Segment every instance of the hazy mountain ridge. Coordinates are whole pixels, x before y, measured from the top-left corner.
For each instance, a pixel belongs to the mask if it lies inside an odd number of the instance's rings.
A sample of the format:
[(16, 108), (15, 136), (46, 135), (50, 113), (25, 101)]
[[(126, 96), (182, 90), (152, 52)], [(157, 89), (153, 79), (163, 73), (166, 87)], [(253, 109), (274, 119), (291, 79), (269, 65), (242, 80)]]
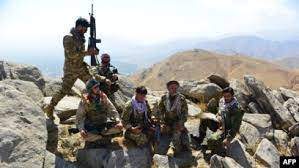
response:
[(190, 51), (179, 52), (160, 62), (141, 72), (135, 74), (131, 76), (131, 79), (140, 85), (147, 85), (156, 90), (161, 90), (165, 89), (165, 83), (169, 80), (175, 79), (176, 80), (200, 80), (214, 73), (222, 76), (228, 79), (242, 79), (244, 75), (248, 74), (256, 76), (258, 79), (263, 81), (272, 88), (277, 88), (282, 87), (291, 88), (297, 90), (299, 82), (298, 79), (299, 73), (295, 71), (292, 71), (273, 63), (258, 59), (244, 56), (230, 56), (202, 50), (188, 50)]

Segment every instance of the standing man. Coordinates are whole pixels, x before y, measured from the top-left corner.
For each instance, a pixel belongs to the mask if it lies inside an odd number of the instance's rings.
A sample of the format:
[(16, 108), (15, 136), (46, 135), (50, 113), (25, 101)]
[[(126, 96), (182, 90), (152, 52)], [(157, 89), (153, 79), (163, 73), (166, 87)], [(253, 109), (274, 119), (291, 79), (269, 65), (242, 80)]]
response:
[(187, 121), (188, 109), (187, 103), (185, 97), (177, 91), (179, 84), (177, 81), (169, 81), (167, 84), (168, 93), (162, 96), (162, 97), (159, 103), (159, 112), (158, 116), (156, 116), (158, 120), (162, 123), (162, 133), (170, 134), (171, 138), (171, 143), (167, 152), (167, 155), (172, 157), (173, 156), (178, 153), (184, 150), (190, 150), (188, 132), (184, 125), (185, 122)]
[(118, 128), (121, 133), (122, 126), (119, 115), (115, 108), (111, 102), (107, 97), (100, 89), (100, 83), (94, 79), (92, 79), (87, 82), (86, 86), (87, 94), (83, 94), (82, 99), (79, 105), (76, 115), (76, 123), (81, 135), (85, 141), (85, 148), (95, 148), (98, 146), (109, 145), (114, 135), (106, 135), (105, 132), (112, 128)]
[(141, 147), (151, 142), (153, 136), (154, 128), (152, 128), (150, 122), (151, 118), (151, 114), (152, 112), (148, 103), (146, 99), (147, 91), (147, 89), (143, 86), (141, 86), (136, 88), (135, 92), (135, 96), (127, 103), (124, 111), (122, 115), (122, 121), (126, 130), (125, 133), (125, 138), (132, 140), (137, 146)]
[(63, 41), (65, 59), (63, 71), (64, 71), (64, 75), (62, 79), (62, 88), (57, 92), (55, 94), (52, 98), (51, 103), (43, 108), (45, 112), (50, 119), (54, 120), (53, 112), (54, 108), (58, 103), (65, 95), (69, 94), (73, 85), (78, 78), (85, 82), (92, 78), (89, 72), (87, 65), (84, 61), (84, 57), (90, 55), (97, 55), (98, 51), (95, 49), (91, 49), (86, 52), (84, 43), (86, 42), (84, 35), (86, 33), (89, 26), (89, 22), (83, 18), (77, 19), (74, 29), (72, 28), (69, 35), (64, 36)]
[(229, 145), (239, 130), (244, 112), (241, 108), (237, 100), (234, 96), (234, 91), (231, 87), (223, 88), (222, 95), (224, 96), (220, 99), (218, 112), (216, 115), (217, 121), (210, 119), (202, 119), (199, 128), (199, 137), (193, 138), (200, 144), (202, 143), (206, 135), (207, 128), (214, 132), (208, 139), (207, 144), (209, 149), (214, 153), (222, 154), (225, 152), (225, 148)]

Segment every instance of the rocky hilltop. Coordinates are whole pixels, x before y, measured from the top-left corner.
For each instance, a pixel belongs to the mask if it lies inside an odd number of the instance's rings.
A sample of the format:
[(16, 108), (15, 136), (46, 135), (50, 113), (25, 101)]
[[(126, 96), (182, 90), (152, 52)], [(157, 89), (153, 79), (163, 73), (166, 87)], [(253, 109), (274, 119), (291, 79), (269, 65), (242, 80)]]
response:
[(254, 75), (258, 80), (262, 80), (266, 85), (274, 89), (276, 89), (282, 86), (291, 89), (298, 90), (299, 79), (299, 75), (298, 71), (290, 70), (276, 64), (262, 60), (256, 59), (255, 58), (238, 55), (224, 55), (203, 50), (196, 49), (188, 51), (179, 52), (162, 61), (151, 66), (151, 67), (133, 75), (130, 78), (136, 83), (148, 86), (154, 90), (164, 90), (166, 82), (171, 79), (180, 80), (200, 80), (211, 74), (215, 73), (227, 79), (237, 79), (242, 81), (244, 75)]
[[(121, 137), (115, 138), (116, 148), (107, 149), (107, 148), (83, 150), (84, 143), (78, 134), (69, 134), (68, 128), (74, 127), (74, 117), (80, 98), (80, 94), (85, 86), (83, 82), (78, 80), (72, 89), (72, 93), (64, 98), (55, 109), (55, 114), (58, 119), (53, 122), (47, 120), (40, 106), (49, 103), (54, 91), (61, 87), (60, 79), (45, 78), (36, 67), (28, 65), (19, 65), (3, 62), (4, 68), (0, 68), (0, 150), (0, 167), (21, 168), (25, 167), (36, 168), (87, 168), (110, 167), (177, 167), (224, 167), (228, 168), (243, 167), (279, 167), (279, 155), (298, 155), (299, 137), (299, 95), (293, 91), (277, 85), (277, 89), (273, 90), (255, 76), (247, 75), (237, 80), (228, 80), (227, 75), (223, 77), (221, 71), (216, 71), (219, 75), (204, 74), (200, 76), (193, 71), (194, 80), (181, 80), (180, 92), (188, 98), (189, 115), (186, 126), (190, 134), (198, 134), (198, 126), (200, 122), (198, 116), (205, 111), (205, 105), (214, 98), (218, 98), (222, 88), (229, 85), (236, 90), (236, 95), (242, 106), (246, 110), (241, 127), (240, 132), (229, 148), (226, 157), (215, 155), (211, 156), (202, 152), (196, 143), (192, 141), (192, 151), (191, 155), (182, 154), (174, 158), (167, 158), (163, 139), (160, 145), (160, 151), (151, 159), (147, 148), (138, 148), (128, 142)], [(116, 93), (117, 102), (122, 105), (132, 96), (135, 86), (129, 78), (121, 75), (120, 80), (121, 90)], [(164, 91), (151, 90), (147, 98), (155, 113), (160, 98)], [(161, 75), (165, 81), (167, 75), (171, 75), (169, 71), (165, 69)], [(151, 88), (156, 87), (149, 82), (145, 85)], [(194, 50), (187, 58), (193, 58)], [(190, 62), (181, 62), (182, 65), (194, 63)]]

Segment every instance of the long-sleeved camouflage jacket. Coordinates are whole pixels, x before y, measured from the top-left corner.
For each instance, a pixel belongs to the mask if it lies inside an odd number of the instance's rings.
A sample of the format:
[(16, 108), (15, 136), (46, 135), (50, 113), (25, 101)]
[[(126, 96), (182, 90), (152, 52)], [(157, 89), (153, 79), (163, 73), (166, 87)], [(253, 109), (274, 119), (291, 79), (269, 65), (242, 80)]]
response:
[(84, 129), (84, 123), (87, 122), (91, 123), (94, 125), (101, 125), (105, 123), (109, 120), (114, 121), (120, 121), (120, 118), (118, 113), (116, 109), (111, 102), (106, 96), (106, 100), (98, 102), (98, 106), (96, 109), (96, 103), (92, 101), (90, 101), (85, 97), (83, 97), (79, 105), (79, 107), (76, 114), (76, 120), (77, 128), (80, 130)]
[[(179, 123), (183, 125), (187, 120), (188, 112), (188, 106), (185, 98), (182, 94), (178, 93), (176, 96), (172, 97), (173, 96), (168, 96), (168, 94), (162, 96), (162, 97), (159, 103), (159, 108), (158, 112), (155, 117), (160, 120), (160, 121), (170, 125), (175, 123)], [(173, 105), (175, 104), (176, 98), (178, 98), (178, 103), (176, 103), (178, 107), (174, 107)], [(166, 103), (169, 102), (171, 103)], [(166, 107), (169, 106), (171, 107)]]
[(136, 126), (143, 127), (144, 127), (146, 123), (146, 118), (144, 117), (147, 117), (147, 119), (151, 119), (152, 112), (149, 105), (147, 101), (146, 102), (147, 112), (147, 116), (145, 116), (145, 113), (137, 111), (139, 110), (133, 110), (132, 100), (131, 100), (127, 102), (124, 110), (122, 116), (122, 122), (125, 128), (128, 129), (132, 127), (138, 127)]
[(73, 72), (77, 72), (81, 71), (84, 66), (86, 66), (86, 63), (84, 63), (84, 57), (86, 56), (85, 45), (84, 46), (85, 41), (84, 36), (79, 35), (74, 28), (70, 31), (72, 32), (68, 35), (64, 36), (63, 41), (64, 51), (65, 55), (64, 70), (65, 73)]
[(234, 97), (234, 101), (237, 103), (235, 103), (231, 106), (227, 106), (226, 107), (225, 102), (223, 98), (219, 100), (219, 108), (218, 113), (217, 115), (221, 116), (222, 121), (222, 125), (224, 128), (224, 129), (225, 138), (229, 138), (227, 139), (232, 140), (235, 136), (236, 134), (239, 130), (242, 120), (244, 113), (244, 112)]

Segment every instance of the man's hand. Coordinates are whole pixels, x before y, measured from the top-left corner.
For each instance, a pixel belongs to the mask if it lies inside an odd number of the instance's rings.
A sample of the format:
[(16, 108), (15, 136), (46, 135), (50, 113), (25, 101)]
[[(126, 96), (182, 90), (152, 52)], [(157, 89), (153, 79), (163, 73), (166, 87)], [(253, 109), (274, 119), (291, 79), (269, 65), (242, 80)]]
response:
[(91, 48), (87, 51), (87, 55), (98, 55), (99, 51), (93, 48)]
[(132, 133), (137, 134), (141, 133), (142, 130), (138, 127), (132, 127), (131, 129)]
[(88, 135), (86, 131), (85, 130), (81, 130), (80, 133), (81, 137), (85, 139), (86, 137), (87, 139)]

